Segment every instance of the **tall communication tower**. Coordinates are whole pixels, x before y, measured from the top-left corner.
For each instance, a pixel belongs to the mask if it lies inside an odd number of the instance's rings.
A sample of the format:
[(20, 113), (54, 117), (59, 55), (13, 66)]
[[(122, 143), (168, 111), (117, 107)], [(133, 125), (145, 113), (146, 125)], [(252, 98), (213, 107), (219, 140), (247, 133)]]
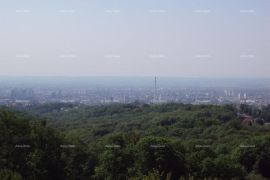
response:
[(155, 75), (154, 81), (155, 79), (154, 84), (154, 88), (155, 86), (154, 93), (154, 101), (157, 100), (157, 77)]

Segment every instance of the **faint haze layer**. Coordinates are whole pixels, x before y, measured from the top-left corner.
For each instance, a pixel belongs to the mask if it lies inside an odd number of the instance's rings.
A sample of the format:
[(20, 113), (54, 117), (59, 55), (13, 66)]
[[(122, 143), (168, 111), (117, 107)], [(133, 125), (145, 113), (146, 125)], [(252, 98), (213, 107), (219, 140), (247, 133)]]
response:
[[(117, 76), (111, 77), (107, 76), (87, 77), (62, 77), (58, 76), (52, 77), (34, 77), (28, 76), (22, 77), (6, 77), (0, 76), (0, 82), (1, 88), (8, 88), (27, 87), (34, 88), (38, 87), (69, 88), (94, 88), (103, 87), (111, 88), (115, 87), (130, 88), (134, 87), (141, 88), (149, 88), (153, 89), (155, 85), (154, 77), (127, 77)], [(167, 77), (157, 77), (156, 85), (158, 89), (172, 87), (186, 88), (199, 87), (227, 87), (250, 88), (270, 88), (270, 78), (189, 78)]]
[(0, 1), (0, 76), (6, 76), (10, 75), (19, 76), (153, 76), (203, 77), (225, 77), (229, 78), (236, 77), (240, 78), (247, 77), (270, 77), (270, 63), (269, 59), (270, 51), (270, 0), (135, 0), (62, 0), (54, 1), (18, 0)]

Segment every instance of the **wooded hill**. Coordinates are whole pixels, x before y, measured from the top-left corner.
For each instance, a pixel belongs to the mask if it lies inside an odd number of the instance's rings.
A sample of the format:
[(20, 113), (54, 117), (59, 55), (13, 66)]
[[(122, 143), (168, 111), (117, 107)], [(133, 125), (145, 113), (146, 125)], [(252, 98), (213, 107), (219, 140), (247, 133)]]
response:
[[(243, 179), (263, 179), (270, 178), (270, 127), (265, 122), (269, 121), (270, 108), (266, 107), (259, 109), (255, 107), (245, 106), (238, 108), (231, 105), (224, 106), (204, 105), (165, 104), (161, 105), (133, 104), (115, 104), (104, 106), (87, 106), (75, 104), (63, 104), (59, 103), (16, 109), (10, 109), (2, 108), (0, 112), (0, 141), (1, 145), (0, 156), (0, 179), (106, 179), (200, 179), (204, 178)], [(251, 124), (245, 124), (238, 114), (244, 114), (256, 119), (260, 118), (263, 122), (255, 121)]]

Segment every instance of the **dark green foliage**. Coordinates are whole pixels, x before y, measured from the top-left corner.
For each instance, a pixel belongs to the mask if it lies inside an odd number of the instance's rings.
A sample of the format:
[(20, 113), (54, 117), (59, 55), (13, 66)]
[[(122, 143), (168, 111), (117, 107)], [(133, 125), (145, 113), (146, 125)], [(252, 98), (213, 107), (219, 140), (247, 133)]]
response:
[[(84, 173), (92, 169), (88, 167), (80, 167), (85, 165), (87, 165), (90, 155), (81, 151), (81, 148), (76, 147), (72, 150), (64, 149), (68, 147), (69, 142), (65, 140), (61, 135), (54, 130), (45, 126), (45, 122), (33, 121), (29, 121), (19, 117), (12, 112), (0, 110), (0, 142), (1, 146), (0, 157), (0, 176), (3, 176), (3, 180), (7, 177), (13, 177), (10, 179), (20, 179), (20, 178), (33, 180), (40, 179), (38, 180), (47, 179), (57, 180), (66, 179), (67, 176), (71, 179), (85, 179), (87, 177), (80, 178), (79, 174), (91, 175), (91, 174)], [(80, 164), (80, 165), (73, 164), (75, 163)], [(77, 159), (81, 160), (76, 162)]]
[(172, 174), (172, 179), (176, 179), (180, 177), (181, 175), (185, 175), (188, 173), (184, 156), (184, 152), (178, 151), (174, 149), (171, 143), (168, 139), (155, 137), (147, 137), (140, 140), (137, 145), (137, 158), (136, 166), (143, 174), (147, 174), (149, 172), (153, 169), (155, 169), (159, 171), (159, 172), (170, 173)]
[[(15, 112), (0, 109), (0, 179), (31, 179), (45, 179), (56, 180), (66, 179), (75, 180), (96, 179), (100, 180), (107, 179), (115, 180), (136, 179), (189, 179), (215, 178), (220, 179), (257, 179), (270, 178), (270, 137), (269, 133), (270, 127), (263, 122), (270, 121), (270, 106), (259, 108), (243, 105), (239, 109), (231, 105), (222, 106), (206, 105), (192, 105), (176, 104), (148, 105), (136, 103), (132, 104), (115, 104), (103, 106), (88, 106), (76, 104), (52, 104), (22, 108)], [(250, 126), (243, 124), (236, 113), (246, 113), (257, 119), (255, 123)], [(24, 144), (30, 147), (19, 147)]]
[(250, 171), (254, 170), (259, 174), (263, 175), (265, 177), (270, 178), (270, 170), (269, 172), (270, 166), (270, 138), (268, 137), (266, 138), (260, 139), (257, 141), (252, 141), (249, 143), (251, 147), (252, 148), (239, 148), (238, 150), (238, 154), (237, 156), (239, 161), (245, 168), (247, 172), (252, 172)]

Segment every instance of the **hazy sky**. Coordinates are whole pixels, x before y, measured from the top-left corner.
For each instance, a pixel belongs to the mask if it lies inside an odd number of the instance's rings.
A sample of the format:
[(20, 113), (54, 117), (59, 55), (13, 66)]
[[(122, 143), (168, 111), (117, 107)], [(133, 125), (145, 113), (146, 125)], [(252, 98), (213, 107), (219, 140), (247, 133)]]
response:
[(155, 76), (204, 77), (270, 77), (270, 0), (0, 0), (0, 75), (26, 76), (31, 75), (45, 75), (60, 76), (64, 75), (79, 76), (91, 75), (100, 76)]

